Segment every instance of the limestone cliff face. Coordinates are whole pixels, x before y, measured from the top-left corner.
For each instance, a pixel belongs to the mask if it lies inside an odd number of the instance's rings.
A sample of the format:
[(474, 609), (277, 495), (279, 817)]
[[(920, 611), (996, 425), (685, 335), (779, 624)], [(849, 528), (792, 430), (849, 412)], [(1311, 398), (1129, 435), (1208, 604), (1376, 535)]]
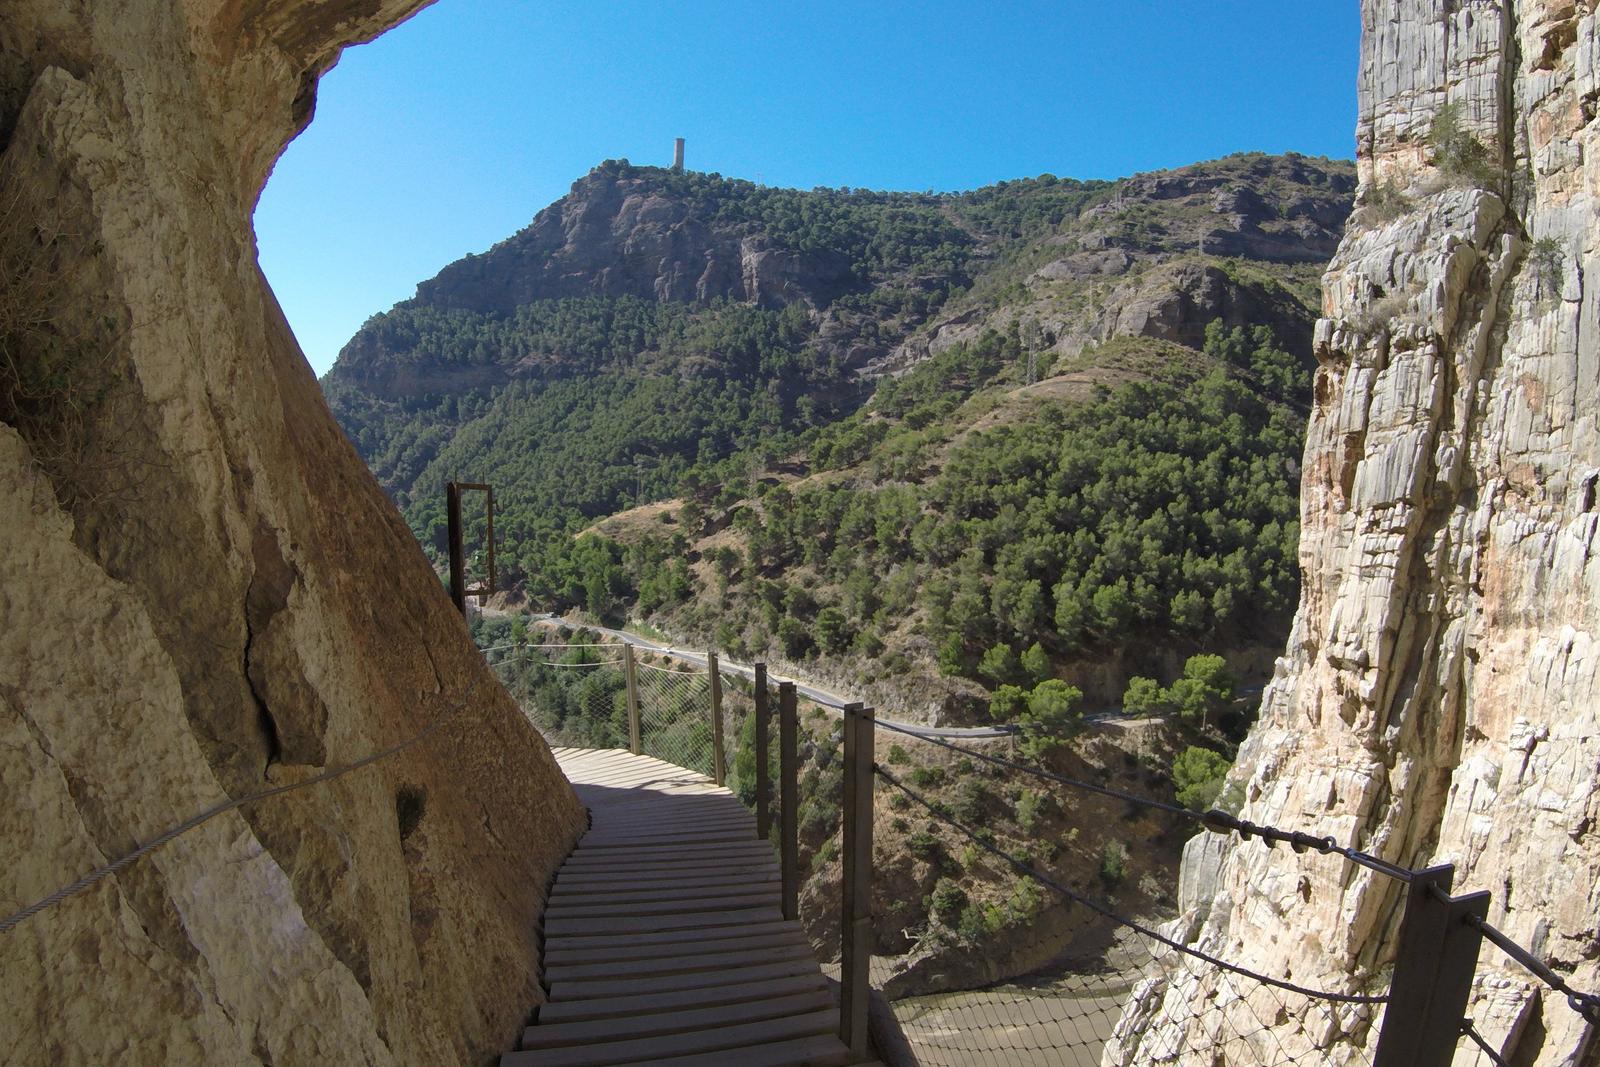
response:
[[(1358, 145), (1362, 195), (1324, 284), (1324, 316), (1314, 338), (1320, 366), (1304, 467), (1301, 604), (1288, 647), (1234, 773), (1250, 819), (1318, 831), (1403, 865), (1457, 864), (1457, 890), (1490, 890), (1493, 922), (1588, 989), (1600, 984), (1600, 687), (1600, 560), (1595, 553), (1600, 446), (1600, 197), (1596, 197), (1600, 38), (1593, 0), (1364, 0)], [(1183, 934), (1221, 955), (1314, 985), (1382, 990), (1400, 903), (1392, 883), (1339, 861), (1202, 838), (1187, 851)], [(1582, 1029), (1576, 1016), (1487, 945), (1472, 1014), (1487, 1037), (1520, 1064), (1574, 1064)], [(1106, 1057), (1109, 1063), (1171, 1062), (1153, 1050), (1199, 1037), (1190, 1009), (1219, 988), (1211, 979), (1151, 980), (1139, 990)], [(1289, 1054), (1322, 1046), (1335, 1062), (1350, 1058), (1342, 1033), (1368, 1034), (1371, 1020), (1352, 1009), (1276, 1025)], [(1257, 1062), (1262, 1050), (1235, 1044), (1228, 1062)]]
[(0, 0), (0, 600), (0, 913), (7, 914), (223, 799), (302, 779), (403, 741), (452, 708), (461, 709), (424, 742), (376, 766), (216, 818), (115, 876), (0, 935), (0, 1063), (485, 1063), (507, 1046), (537, 997), (535, 931), (547, 880), (576, 833), (582, 812), (546, 751), (487, 673), (415, 543), (335, 425), (257, 266), (249, 216), (273, 160), (309, 118), (316, 82), (346, 44), (370, 37), (422, 5), (419, 0), (132, 0), (114, 4)]

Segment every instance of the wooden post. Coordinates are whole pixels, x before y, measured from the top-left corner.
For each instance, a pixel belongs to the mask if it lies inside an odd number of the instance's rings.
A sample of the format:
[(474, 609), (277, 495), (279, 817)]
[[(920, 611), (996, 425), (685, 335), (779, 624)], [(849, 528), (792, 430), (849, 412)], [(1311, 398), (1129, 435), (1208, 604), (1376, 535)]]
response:
[(1416, 872), (1407, 888), (1389, 997), (1373, 1058), (1374, 1067), (1447, 1067), (1452, 1061), (1471, 990), (1482, 934), (1466, 919), (1468, 915), (1486, 918), (1490, 893), (1483, 892), (1450, 897), (1454, 866), (1443, 865)]
[(450, 592), (451, 599), (461, 614), (466, 615), (463, 540), (460, 486), (452, 480), (446, 484), (447, 508), (447, 522)]
[(724, 727), (722, 712), (722, 689), (718, 658), (715, 651), (707, 651), (707, 660), (710, 678), (711, 715), (712, 721), (713, 777), (718, 786), (725, 786), (726, 774)]
[(779, 685), (780, 747), (780, 844), (782, 912), (785, 919), (798, 920), (798, 766), (797, 743), (798, 725), (795, 683), (785, 680)]
[(874, 732), (874, 711), (856, 702), (844, 706), (843, 884), (841, 916), (841, 993), (840, 1038), (858, 1058), (867, 1057), (869, 982), (872, 930), (870, 908), (872, 861)]
[(626, 696), (626, 702), (629, 726), (630, 750), (635, 755), (641, 754), (641, 728), (638, 695), (636, 667), (633, 646), (624, 642), (624, 657)]
[(755, 663), (754, 668), (754, 738), (756, 766), (755, 774), (756, 820), (758, 837), (766, 841), (770, 835), (770, 817), (771, 787), (769, 771), (769, 695), (765, 663)]

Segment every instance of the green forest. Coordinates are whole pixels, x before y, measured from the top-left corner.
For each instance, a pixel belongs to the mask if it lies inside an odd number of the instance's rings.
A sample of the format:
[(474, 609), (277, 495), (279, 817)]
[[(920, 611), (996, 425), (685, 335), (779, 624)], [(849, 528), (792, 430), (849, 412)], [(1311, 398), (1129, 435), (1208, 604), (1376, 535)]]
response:
[[(792, 251), (802, 287), (777, 307), (717, 295), (700, 303), (613, 295), (542, 295), (534, 283), (516, 307), (472, 309), (421, 296), (369, 320), (323, 385), (341, 423), (436, 561), (445, 553), (444, 482), (455, 478), (494, 484), (498, 573), (534, 609), (620, 623), (632, 618), (742, 657), (847, 664), (864, 679), (948, 678), (982, 694), (983, 713), (1014, 722), (1079, 714), (1076, 666), (1151, 645), (1197, 655), (1279, 642), (1295, 603), (1298, 463), (1309, 396), (1309, 358), (1266, 322), (1196, 322), (1190, 343), (1121, 335), (1060, 351), (1056, 338), (1109, 301), (1111, 284), (1170, 285), (1171, 269), (1208, 270), (1241, 301), (1310, 329), (1306, 293), (1315, 265), (1199, 254), (1217, 225), (1210, 189), (1258, 187), (1262, 218), (1233, 223), (1292, 245), (1307, 204), (1347, 203), (1348, 165), (1245, 154), (1140, 183), (1077, 182), (1044, 175), (957, 195), (773, 189), (712, 174), (677, 173), (610, 160), (574, 186), (572, 198), (649, 194), (692, 223), (707, 242), (728, 232)], [(969, 325), (896, 373), (863, 374), (863, 359), (913, 342), (939, 321)], [(474, 268), (537, 269), (536, 225), (472, 261)], [(468, 544), (482, 545), (483, 515), (469, 517)], [(1085, 272), (1041, 269), (1090, 256)], [(1179, 684), (1170, 665), (1150, 685)]]

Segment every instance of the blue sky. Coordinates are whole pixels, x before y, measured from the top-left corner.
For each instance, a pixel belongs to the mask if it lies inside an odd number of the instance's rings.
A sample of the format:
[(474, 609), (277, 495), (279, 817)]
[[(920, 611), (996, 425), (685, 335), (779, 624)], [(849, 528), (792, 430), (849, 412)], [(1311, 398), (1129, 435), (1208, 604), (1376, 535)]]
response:
[(1109, 178), (1252, 150), (1350, 157), (1353, 151), (1359, 11), (1355, 0), (991, 0), (982, 3), (814, 0), (640, 2), (636, 0), (442, 0), (372, 43), (349, 50), (322, 82), (315, 120), (280, 160), (255, 214), (261, 262), (314, 368), (321, 374), (364, 319), (414, 294), (415, 285), (449, 262), (512, 234), (604, 158), (667, 165), (674, 136), (686, 137), (688, 167), (777, 185), (956, 190), (1036, 174)]

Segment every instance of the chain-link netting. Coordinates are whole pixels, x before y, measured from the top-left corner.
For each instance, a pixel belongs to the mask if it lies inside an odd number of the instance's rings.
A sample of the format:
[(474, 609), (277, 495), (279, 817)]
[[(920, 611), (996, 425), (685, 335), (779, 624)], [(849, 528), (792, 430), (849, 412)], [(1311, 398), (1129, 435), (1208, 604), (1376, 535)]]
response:
[(704, 668), (672, 662), (657, 664), (640, 659), (636, 666), (641, 752), (710, 777), (715, 776), (710, 675)]
[(552, 643), (506, 646), (486, 650), (485, 655), (497, 676), (547, 742), (553, 745), (588, 748), (629, 748), (629, 733), (623, 647), (619, 644), (587, 643), (582, 644)]
[[(935, 864), (948, 865), (953, 878), (940, 880), (928, 902), (931, 920), (911, 950), (894, 958), (874, 958), (873, 984), (888, 996), (906, 1040), (924, 1067), (1030, 1064), (1161, 1065), (1370, 1063), (1369, 1027), (1382, 997), (1293, 986), (1188, 948), (1176, 939), (1182, 935), (1122, 915), (1117, 897), (1102, 887), (1122, 877), (1116, 866), (1127, 859), (1117, 848), (1079, 840), (1079, 852), (1100, 857), (1099, 870), (1078, 874), (1050, 861), (1048, 847), (1032, 854), (997, 834), (994, 821), (962, 819), (945, 800), (936, 799), (882, 767), (877, 777), (889, 808), (916, 813), (926, 827), (910, 840)], [(950, 983), (937, 973), (940, 962), (951, 972), (981, 974), (985, 961), (1010, 943), (1035, 937), (1063, 946), (1063, 960), (1034, 977), (952, 992), (920, 993)], [(962, 885), (1005, 884), (1002, 875), (1015, 878), (1008, 896), (977, 902)]]

